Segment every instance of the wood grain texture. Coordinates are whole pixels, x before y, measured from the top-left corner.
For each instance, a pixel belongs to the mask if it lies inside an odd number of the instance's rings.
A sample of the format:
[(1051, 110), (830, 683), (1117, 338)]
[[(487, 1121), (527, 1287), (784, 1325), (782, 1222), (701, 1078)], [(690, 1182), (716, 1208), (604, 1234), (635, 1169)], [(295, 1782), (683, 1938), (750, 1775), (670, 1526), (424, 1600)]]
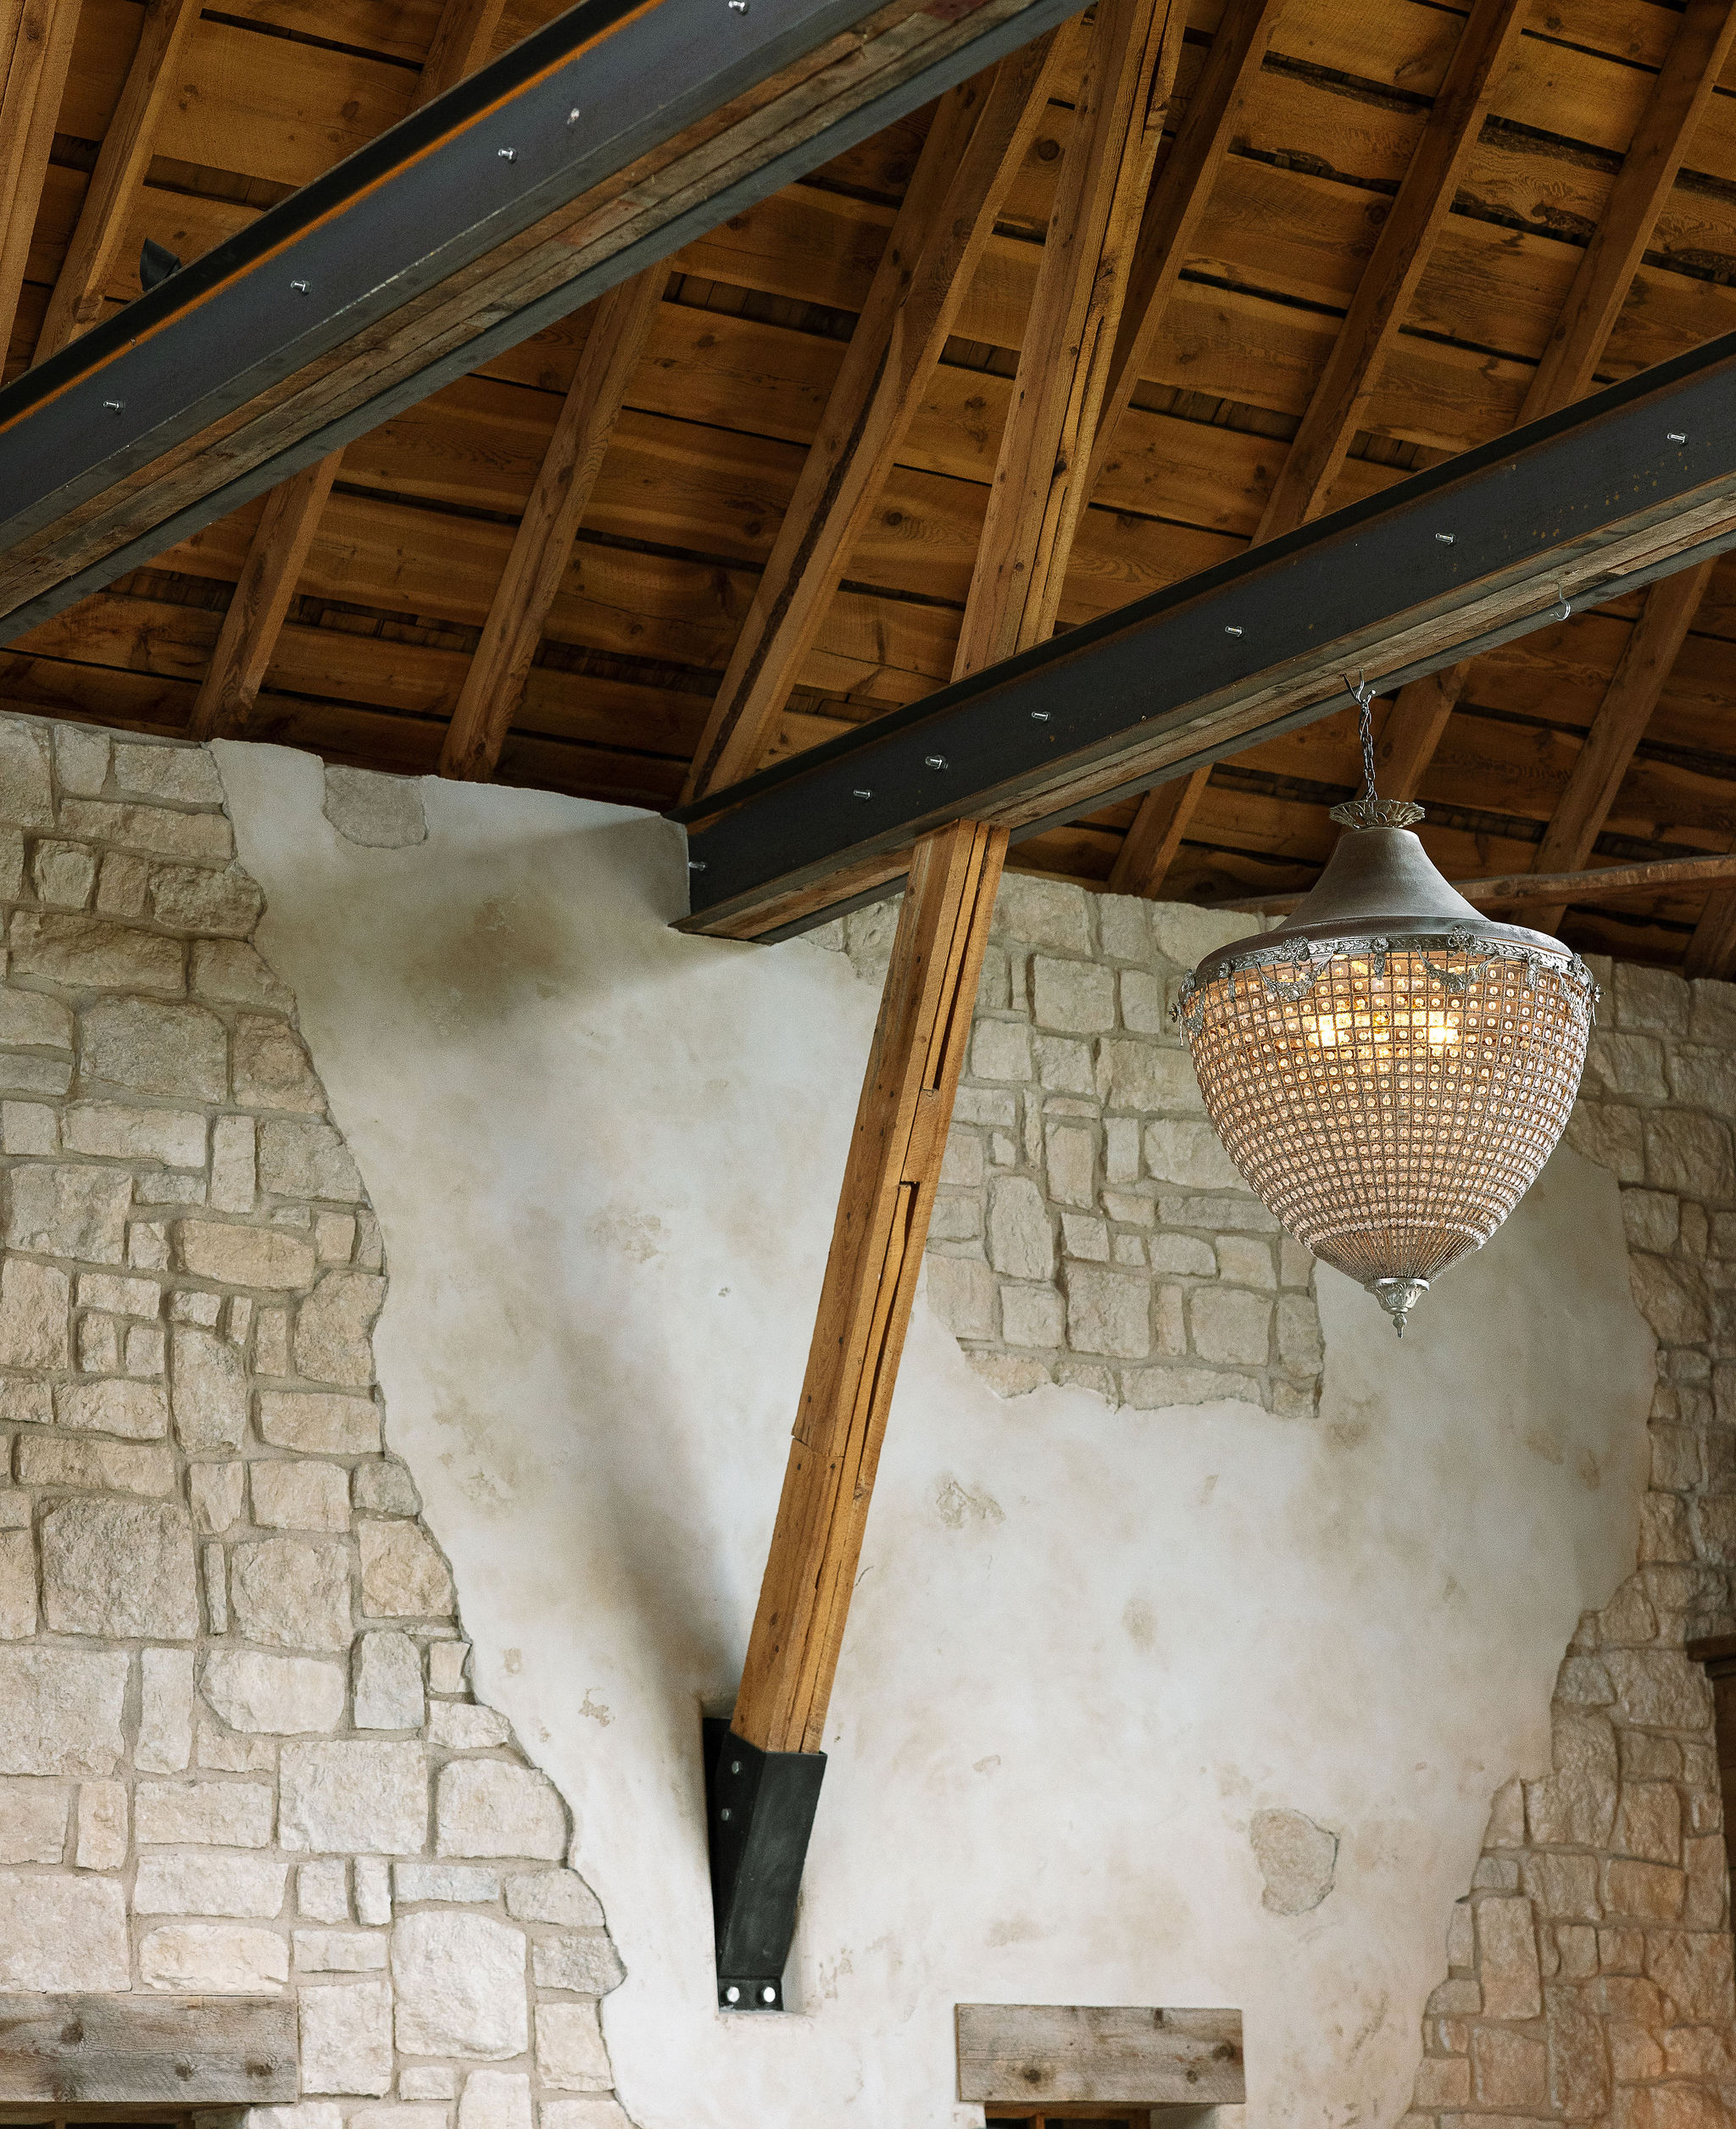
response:
[(136, 49), (118, 104), (108, 127), (36, 344), (34, 360), (40, 362), (97, 322), (103, 314), (105, 288), (121, 262), (118, 253), (129, 231), (157, 137), (163, 107), (177, 84), (175, 70), (190, 31), (201, 15), (198, 0), (147, 0)]
[(753, 773), (764, 758), (769, 735), (818, 633), (843, 569), (923, 399), (1006, 192), (1046, 110), (1063, 41), (1050, 34), (942, 98), (719, 692), (684, 796), (693, 798)]
[(341, 459), (339, 452), (280, 484), (269, 496), (188, 723), (187, 737), (196, 739), (248, 737), (255, 704)]
[(1452, 208), (1461, 180), (1516, 52), (1529, 9), (1528, 0), (1476, 0), (1400, 188), (1383, 226), (1322, 375), (1271, 493), (1255, 538), (1271, 538), (1320, 514), (1366, 411), (1392, 342), (1410, 309), (1437, 237)]
[(412, 108), (418, 108), (459, 82), (490, 58), (504, 10), (505, 0), (446, 0), (413, 100)]
[(1117, 853), (1107, 882), (1107, 892), (1158, 899), (1183, 837), (1204, 793), (1210, 775), (1210, 768), (1202, 768), (1145, 792)]
[[(1503, 903), (1535, 906), (1555, 902), (1604, 900), (1627, 895), (1736, 880), (1736, 856), (1719, 854), (1699, 858), (1655, 859), (1590, 870), (1541, 875), (1522, 872), (1451, 881), (1455, 891), (1479, 907)], [(1210, 905), (1252, 914), (1288, 914), (1305, 898), (1300, 893), (1234, 898)], [(1545, 929), (1533, 916), (1526, 920), (1533, 929)]]
[[(0, 97), (0, 347), (11, 339), (80, 15), (81, 0), (24, 0), (11, 19)], [(0, 38), (7, 36), (7, 19), (0, 15)]]
[(244, 2106), (294, 2102), (299, 2091), (296, 2012), (292, 2000), (30, 1994), (0, 1996), (0, 2104), (39, 2103), (57, 2105)]
[(1084, 490), (1089, 498), (1113, 466), (1122, 422), (1165, 320), (1182, 264), (1191, 251), (1227, 153), (1244, 120), (1249, 93), (1260, 72), (1284, 0), (1229, 0), (1218, 25), (1205, 67), (1189, 99), (1188, 111), (1166, 161), (1149, 190), (1134, 248), (1125, 300), (1116, 329)]
[(1542, 356), (1520, 415), (1527, 420), (1569, 403), (1587, 392), (1676, 178), (1684, 153), (1699, 127), (1736, 34), (1736, 8), (1730, 0), (1690, 0), (1627, 152), (1609, 205), (1583, 255), (1567, 300)]
[(1683, 955), (1683, 973), (1689, 978), (1710, 978), (1727, 981), (1736, 975), (1736, 864), (1733, 864), (1732, 884), (1715, 887), (1707, 898)]
[[(1642, 613), (1629, 637), (1538, 851), (1535, 870), (1540, 874), (1575, 871), (1584, 866), (1611, 813), (1638, 746), (1683, 646), (1715, 565), (1709, 562), (1654, 585), (1646, 593)], [(1553, 931), (1561, 920), (1561, 907), (1544, 904), (1536, 920), (1537, 928)]]
[(1007, 842), (1005, 832), (965, 820), (924, 837), (915, 849), (854, 1126), (783, 1488), (732, 1723), (734, 1732), (767, 1752), (819, 1750), (881, 1447), (924, 1248)]
[(956, 679), (1046, 639), (1054, 626), (1085, 494), (1091, 453), (1128, 285), (1138, 225), (1177, 73), (1186, 21), (1181, 0), (1099, 0), (1070, 147), (1044, 245), (954, 660)]
[(1240, 2010), (959, 2004), (955, 2008), (959, 2099), (964, 2103), (1092, 2104), (1213, 2105), (1245, 2103)]
[(565, 573), (578, 527), (589, 501), (668, 281), (667, 269), (659, 264), (621, 284), (598, 300), (579, 366), (542, 461), (442, 744), (438, 772), (449, 777), (480, 781), (491, 778), (524, 692), (549, 612)]
[(1406, 685), (1393, 701), (1377, 739), (1375, 752), (1376, 786), (1383, 798), (1415, 800), (1449, 718), (1468, 681), (1472, 664), (1466, 660)]

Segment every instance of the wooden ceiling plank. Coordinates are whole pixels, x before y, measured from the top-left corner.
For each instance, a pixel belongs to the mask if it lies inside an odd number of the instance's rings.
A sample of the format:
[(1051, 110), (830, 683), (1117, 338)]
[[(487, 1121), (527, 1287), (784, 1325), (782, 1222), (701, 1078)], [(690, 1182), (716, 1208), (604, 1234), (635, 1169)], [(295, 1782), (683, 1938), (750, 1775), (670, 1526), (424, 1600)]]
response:
[(1476, 0), (1422, 134), (1377, 239), (1295, 439), (1273, 485), (1255, 539), (1270, 539), (1321, 514), (1356, 431), (1365, 426), (1366, 410), (1392, 342), (1411, 304), (1436, 239), (1453, 207), (1459, 183), (1516, 51), (1529, 9), (1527, 0)]
[(1143, 207), (1178, 65), (1186, 22), (1182, 0), (1099, 0), (1069, 149), (1042, 256), (953, 670), (957, 679), (1044, 640), (1054, 630), (1078, 520)]
[(1375, 750), (1376, 785), (1382, 796), (1394, 799), (1415, 800), (1448, 720), (1462, 693), (1470, 673), (1469, 660), (1410, 682), (1399, 692), (1388, 714)]
[[(1479, 907), (1506, 903), (1533, 906), (1558, 897), (1565, 900), (1592, 902), (1638, 893), (1656, 893), (1736, 879), (1736, 853), (1647, 860), (1590, 870), (1577, 870), (1542, 876), (1523, 873), (1456, 879), (1449, 883), (1456, 892)], [(1283, 914), (1291, 913), (1305, 897), (1301, 892), (1236, 897), (1210, 905), (1254, 914)]]
[(1221, 164), (1242, 121), (1249, 90), (1259, 76), (1284, 0), (1229, 0), (1178, 134), (1147, 198), (1127, 281), (1127, 292), (1116, 331), (1086, 484), (1087, 496), (1093, 495), (1113, 455), (1118, 431), (1163, 323), (1182, 264), (1191, 250)]
[(1736, 883), (1712, 889), (1683, 954), (1683, 970), (1689, 978), (1708, 978), (1728, 981), (1736, 975)]
[(292, 476), (270, 492), (188, 722), (187, 737), (198, 739), (248, 737), (260, 689), (341, 459), (339, 452)]
[(200, 0), (147, 0), (136, 52), (107, 132), (36, 344), (34, 361), (42, 362), (103, 316), (104, 292), (130, 225), (151, 161), (164, 103), (175, 86), (175, 70), (189, 32), (200, 16)]
[(854, 1130), (783, 1489), (732, 1726), (735, 1734), (766, 1753), (818, 1751), (880, 1452), (939, 1175), (1007, 841), (1005, 832), (964, 820), (930, 833), (916, 844)]
[(592, 495), (668, 281), (668, 269), (660, 263), (618, 286), (598, 301), (580, 363), (543, 459), (442, 743), (439, 774), (470, 781), (492, 779), (504, 742), (521, 702), (548, 616), (565, 576), (579, 525)]
[[(9, 342), (19, 304), (80, 14), (81, 0), (25, 0), (17, 11), (0, 97), (0, 349)], [(4, 35), (4, 19), (0, 17), (0, 38)]]
[[(1541, 842), (1533, 870), (1540, 874), (1577, 871), (1584, 866), (1610, 814), (1639, 741), (1683, 644), (1715, 564), (1708, 561), (1651, 586)], [(1545, 906), (1536, 914), (1535, 928), (1555, 931), (1566, 911), (1564, 903)]]
[(410, 108), (417, 109), (456, 84), (489, 60), (504, 10), (505, 0), (446, 0)]
[(919, 409), (1010, 182), (1022, 164), (1049, 97), (1066, 40), (1052, 32), (942, 98), (717, 696), (693, 764), (687, 795), (693, 798), (754, 772), (764, 758), (767, 739), (821, 629), (846, 563)]
[(1211, 773), (1209, 766), (1149, 790), (1140, 799), (1138, 809), (1118, 851), (1105, 887), (1109, 892), (1158, 899), (1188, 827), (1203, 797)]
[(1625, 158), (1609, 204), (1583, 257), (1572, 287), (1527, 392), (1519, 419), (1532, 420), (1584, 396), (1623, 305), (1682, 162), (1736, 36), (1736, 8), (1730, 0), (1690, 0)]

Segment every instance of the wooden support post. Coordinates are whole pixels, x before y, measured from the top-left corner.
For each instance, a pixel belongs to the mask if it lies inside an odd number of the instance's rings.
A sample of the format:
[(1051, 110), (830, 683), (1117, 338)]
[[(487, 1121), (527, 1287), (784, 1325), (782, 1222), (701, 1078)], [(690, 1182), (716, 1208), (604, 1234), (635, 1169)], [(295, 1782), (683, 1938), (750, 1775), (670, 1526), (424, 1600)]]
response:
[(0, 0), (0, 358), (3, 358), (14, 324), (80, 13), (81, 0), (23, 0), (8, 7)]
[(487, 62), (504, 9), (504, 0), (446, 0), (410, 108), (418, 109)]
[(1475, 0), (1419, 143), (1378, 237), (1301, 425), (1272, 487), (1255, 539), (1271, 539), (1320, 514), (1363, 419), (1392, 343), (1454, 202), (1459, 181), (1517, 47), (1530, 8), (1524, 0)]
[(339, 464), (342, 453), (335, 453), (280, 484), (268, 497), (186, 728), (188, 738), (247, 737), (261, 685)]
[(107, 132), (36, 342), (34, 359), (39, 363), (99, 321), (103, 313), (103, 298), (150, 163), (164, 103), (173, 89), (181, 53), (200, 13), (199, 0), (147, 0), (131, 64)]
[(1138, 231), (1178, 64), (1186, 22), (1181, 0), (1099, 0), (1075, 123), (1041, 259), (954, 665), (955, 680), (1046, 639), (1055, 624), (1128, 285)]
[(438, 773), (451, 779), (490, 780), (523, 696), (543, 628), (570, 559), (578, 525), (589, 501), (668, 283), (668, 267), (659, 263), (617, 286), (595, 304), (580, 363), (546, 451), (447, 731), (438, 762)]
[(1207, 766), (1146, 792), (1117, 855), (1107, 883), (1107, 892), (1157, 900), (1188, 826), (1205, 792), (1211, 771)]
[(1461, 698), (1469, 676), (1470, 663), (1466, 661), (1408, 684), (1401, 689), (1388, 710), (1375, 748), (1376, 785), (1382, 796), (1394, 799), (1415, 800), (1448, 720)]
[(1607, 208), (1583, 255), (1572, 289), (1529, 387), (1519, 419), (1528, 421), (1573, 402), (1590, 390), (1597, 362), (1627, 297), (1661, 212), (1736, 36), (1736, 9), (1730, 0), (1690, 0), (1626, 155)]
[[(1537, 853), (1533, 870), (1541, 874), (1576, 871), (1585, 866), (1616, 799), (1641, 736), (1678, 658), (1715, 564), (1708, 562), (1657, 583), (1647, 592), (1639, 620), (1632, 631)], [(1565, 905), (1556, 903), (1533, 912), (1533, 928), (1553, 931), (1561, 921)]]
[(942, 98), (702, 737), (683, 796), (689, 801), (751, 775), (761, 764), (775, 725), (821, 625), (866, 517), (882, 491), (946, 343), (1009, 186), (1021, 167), (1045, 108), (1067, 41), (1052, 32)]
[(732, 1728), (734, 1734), (765, 1752), (818, 1752), (858, 1562), (875, 1473), (921, 1259), (1007, 842), (1007, 831), (965, 821), (931, 833), (916, 843), (855, 1123), (783, 1489)]

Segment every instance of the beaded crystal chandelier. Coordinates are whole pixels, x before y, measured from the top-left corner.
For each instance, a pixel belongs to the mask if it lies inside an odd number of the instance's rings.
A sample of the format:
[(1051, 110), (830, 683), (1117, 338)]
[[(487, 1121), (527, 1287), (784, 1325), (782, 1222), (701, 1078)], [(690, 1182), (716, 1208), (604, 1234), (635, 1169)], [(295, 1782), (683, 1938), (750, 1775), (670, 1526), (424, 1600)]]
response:
[(1365, 796), (1332, 812), (1347, 829), (1314, 888), (1280, 927), (1214, 951), (1185, 981), (1177, 1008), (1210, 1122), (1254, 1192), (1294, 1237), (1376, 1295), (1402, 1337), (1408, 1313), (1443, 1270), (1490, 1237), (1535, 1179), (1565, 1127), (1580, 1078), (1598, 990), (1581, 959), (1552, 937), (1487, 920), (1440, 876), (1410, 828), (1423, 809), (1375, 797), (1368, 712), (1372, 690), (1353, 690), (1363, 705)]

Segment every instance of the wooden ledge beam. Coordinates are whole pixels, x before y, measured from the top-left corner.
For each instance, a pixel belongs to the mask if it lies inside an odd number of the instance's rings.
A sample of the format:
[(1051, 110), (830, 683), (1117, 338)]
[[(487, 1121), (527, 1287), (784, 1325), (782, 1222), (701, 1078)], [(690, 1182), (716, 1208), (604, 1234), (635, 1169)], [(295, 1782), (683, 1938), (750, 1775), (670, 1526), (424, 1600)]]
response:
[(81, 10), (81, 0), (0, 0), (0, 354), (11, 341)]
[(1245, 2104), (1242, 2013), (1238, 2009), (961, 2004), (955, 2006), (959, 2098), (963, 2104), (1019, 2104), (1024, 2112), (1086, 2107), (1206, 2107)]
[(293, 2000), (31, 1993), (0, 1995), (0, 2105), (33, 2105), (52, 2113), (68, 2107), (153, 2107), (167, 2115), (190, 2107), (247, 2107), (295, 2101), (300, 2094), (296, 2011)]

